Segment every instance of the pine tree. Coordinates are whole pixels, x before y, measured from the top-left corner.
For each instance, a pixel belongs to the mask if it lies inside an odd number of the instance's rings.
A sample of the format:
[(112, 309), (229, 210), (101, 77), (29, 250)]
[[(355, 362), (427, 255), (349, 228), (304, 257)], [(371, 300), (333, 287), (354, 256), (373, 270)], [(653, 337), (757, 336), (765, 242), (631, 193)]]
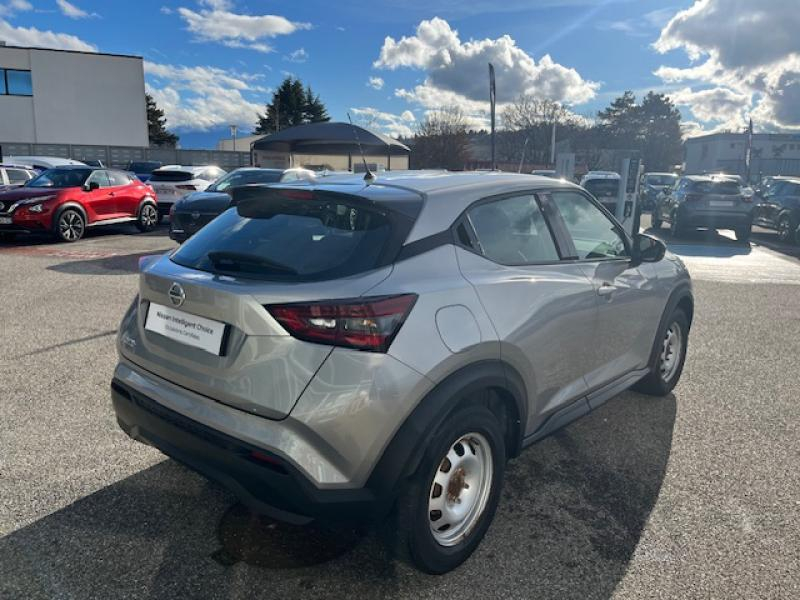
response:
[(271, 101), (266, 107), (265, 113), (259, 115), (254, 134), (270, 134), (285, 128), (306, 123), (330, 120), (325, 107), (318, 95), (314, 95), (310, 87), (305, 88), (300, 80), (287, 77), (273, 94)]
[(159, 108), (151, 95), (146, 94), (146, 106), (148, 129), (149, 144), (152, 146), (171, 147), (175, 147), (179, 141), (179, 137), (166, 129), (166, 124), (167, 120), (162, 109)]

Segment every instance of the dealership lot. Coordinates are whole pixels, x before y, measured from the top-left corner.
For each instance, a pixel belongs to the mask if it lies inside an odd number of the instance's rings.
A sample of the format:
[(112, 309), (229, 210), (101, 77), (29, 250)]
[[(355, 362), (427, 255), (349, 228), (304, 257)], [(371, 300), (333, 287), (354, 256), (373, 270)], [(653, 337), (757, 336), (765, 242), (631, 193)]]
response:
[(661, 400), (629, 392), (528, 450), (509, 465), (503, 500), (487, 538), (467, 564), (442, 578), (421, 575), (391, 555), (390, 526), (370, 532), (289, 527), (251, 516), (231, 495), (153, 450), (131, 441), (116, 427), (107, 391), (115, 361), (114, 332), (135, 291), (138, 257), (174, 248), (164, 228), (143, 236), (127, 226), (96, 231), (74, 245), (24, 241), (0, 245), (1, 310), (0, 361), (0, 486), (0, 597), (22, 598), (199, 597), (456, 597), (798, 597), (800, 593), (800, 498), (797, 355), (800, 343), (800, 252), (776, 244), (774, 234), (754, 233), (752, 244), (741, 244), (724, 235), (698, 233), (678, 243), (663, 237), (685, 260), (695, 280), (696, 314), (684, 376), (673, 394)]

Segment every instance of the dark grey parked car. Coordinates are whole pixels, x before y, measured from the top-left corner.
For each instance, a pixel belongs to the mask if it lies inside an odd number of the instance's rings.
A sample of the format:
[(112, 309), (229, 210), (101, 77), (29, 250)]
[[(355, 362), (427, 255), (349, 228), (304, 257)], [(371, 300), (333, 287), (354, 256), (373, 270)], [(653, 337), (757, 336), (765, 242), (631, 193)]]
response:
[(638, 234), (631, 238), (600, 204), (579, 186), (548, 178), (506, 173), (386, 173), (367, 185), (361, 176), (333, 177), (303, 185), (247, 186), (236, 191), (237, 203), (170, 254), (144, 262), (136, 298), (122, 320), (118, 338), (119, 361), (111, 385), (114, 410), (122, 430), (228, 487), (250, 506), (274, 517), (300, 523), (315, 519), (381, 519), (395, 506), (400, 514), (398, 536), (417, 566), (435, 574), (453, 569), (470, 555), (489, 528), (501, 495), (506, 462), (523, 449), (631, 387), (653, 396), (669, 394), (681, 376), (693, 313), (691, 282), (683, 263), (654, 238)]
[(238, 187), (255, 184), (264, 184), (313, 179), (314, 173), (310, 170), (298, 168), (282, 169), (252, 168), (239, 168), (225, 175), (204, 190), (190, 193), (174, 203), (170, 211), (170, 230), (169, 234), (172, 239), (181, 243), (193, 235), (208, 223), (231, 206), (231, 192)]
[(658, 197), (652, 215), (652, 226), (656, 229), (660, 228), (663, 222), (669, 222), (673, 237), (680, 238), (696, 228), (721, 229), (733, 229), (738, 241), (746, 241), (750, 238), (753, 221), (753, 206), (752, 197), (743, 196), (740, 183), (734, 179), (721, 176), (702, 176), (685, 176), (679, 179), (675, 187)]
[(800, 243), (798, 236), (800, 229), (800, 178), (782, 178), (773, 180), (769, 185), (764, 187), (756, 197), (755, 215), (754, 220), (757, 225), (777, 231), (780, 240), (787, 243)]

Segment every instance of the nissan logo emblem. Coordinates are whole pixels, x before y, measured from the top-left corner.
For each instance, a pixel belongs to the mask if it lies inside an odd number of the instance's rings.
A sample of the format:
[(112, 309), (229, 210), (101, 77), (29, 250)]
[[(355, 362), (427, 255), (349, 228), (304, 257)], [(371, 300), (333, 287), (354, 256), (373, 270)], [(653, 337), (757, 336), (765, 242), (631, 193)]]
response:
[(168, 292), (168, 296), (172, 305), (176, 307), (180, 307), (184, 303), (186, 295), (184, 290), (179, 283), (175, 282), (171, 286)]

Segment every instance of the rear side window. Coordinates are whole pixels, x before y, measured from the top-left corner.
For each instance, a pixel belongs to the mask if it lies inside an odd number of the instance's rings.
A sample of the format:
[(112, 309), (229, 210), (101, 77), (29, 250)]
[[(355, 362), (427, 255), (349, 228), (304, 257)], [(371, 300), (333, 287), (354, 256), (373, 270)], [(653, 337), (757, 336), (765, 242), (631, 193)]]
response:
[(28, 171), (20, 169), (6, 169), (6, 173), (10, 184), (19, 184), (24, 183), (32, 178)]
[(628, 256), (625, 243), (615, 224), (585, 196), (579, 193), (570, 191), (554, 191), (551, 195), (553, 203), (559, 211), (576, 249), (578, 259), (584, 260), (607, 259), (614, 259)]
[(228, 210), (184, 243), (171, 259), (178, 264), (203, 271), (265, 280), (302, 281), (339, 278), (366, 271), (388, 263), (393, 257), (388, 247), (395, 240), (400, 240), (392, 250), (396, 253), (410, 225), (398, 237), (394, 219), (387, 212), (365, 207), (357, 200), (350, 202), (338, 195), (334, 200), (319, 195), (305, 199), (276, 196), (246, 200)]
[(179, 171), (154, 171), (150, 179), (153, 182), (178, 182), (189, 181), (195, 178), (191, 172)]
[(476, 234), (481, 253), (492, 261), (507, 265), (518, 265), (559, 260), (559, 256), (545, 219), (533, 194), (527, 194), (502, 199), (475, 206), (468, 211), (467, 216)]

